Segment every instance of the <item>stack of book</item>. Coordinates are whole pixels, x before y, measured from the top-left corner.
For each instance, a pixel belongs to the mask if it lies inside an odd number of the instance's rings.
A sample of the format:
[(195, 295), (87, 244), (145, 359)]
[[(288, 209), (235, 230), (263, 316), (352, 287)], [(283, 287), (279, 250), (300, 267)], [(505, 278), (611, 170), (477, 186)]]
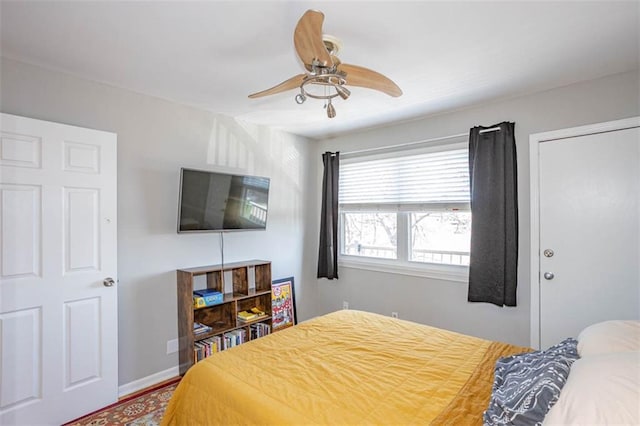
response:
[(238, 321), (243, 322), (247, 322), (256, 320), (266, 316), (266, 313), (256, 307), (252, 308), (253, 309), (238, 312), (237, 317)]
[(193, 325), (193, 331), (196, 336), (212, 331), (212, 328), (204, 324), (198, 322), (194, 322)]

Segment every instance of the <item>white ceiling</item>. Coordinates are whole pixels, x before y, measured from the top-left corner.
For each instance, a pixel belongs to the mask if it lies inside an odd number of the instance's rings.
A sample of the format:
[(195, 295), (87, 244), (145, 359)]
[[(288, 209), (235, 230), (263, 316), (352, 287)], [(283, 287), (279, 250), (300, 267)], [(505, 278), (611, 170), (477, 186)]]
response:
[[(252, 123), (269, 125), (312, 138), (324, 138), (365, 127), (404, 120), (501, 98), (543, 90), (639, 68), (639, 2), (585, 1), (545, 2), (373, 1), (237, 1), (101, 2), (76, 1), (16, 2), (1, 1), (1, 55), (124, 88), (209, 110)], [(309, 99), (303, 106), (294, 102), (295, 90), (255, 100), (247, 99), (247, 95), (270, 87), (302, 71), (293, 46), (292, 33), (299, 17), (310, 7), (325, 12), (324, 31), (343, 40), (342, 62), (363, 66), (385, 74), (401, 87), (405, 94), (397, 99), (372, 90), (353, 88), (350, 99), (334, 101), (338, 117), (327, 119), (322, 101)]]

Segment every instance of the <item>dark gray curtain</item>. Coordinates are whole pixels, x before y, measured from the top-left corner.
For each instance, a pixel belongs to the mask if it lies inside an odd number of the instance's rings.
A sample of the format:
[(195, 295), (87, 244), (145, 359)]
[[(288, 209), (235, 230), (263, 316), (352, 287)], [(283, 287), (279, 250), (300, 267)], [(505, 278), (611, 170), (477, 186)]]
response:
[(322, 193), (322, 202), (319, 247), (317, 277), (319, 278), (338, 279), (338, 266), (337, 262), (338, 254), (338, 198), (339, 166), (339, 152), (333, 153), (327, 152), (322, 155), (324, 166)]
[[(471, 238), (468, 302), (486, 302), (501, 306), (516, 306), (518, 242), (517, 177), (516, 150), (514, 134), (514, 123), (504, 122), (497, 125), (486, 127), (475, 127), (470, 130), (469, 145), (469, 161), (472, 221)], [(482, 132), (487, 129), (499, 127), (499, 130)]]

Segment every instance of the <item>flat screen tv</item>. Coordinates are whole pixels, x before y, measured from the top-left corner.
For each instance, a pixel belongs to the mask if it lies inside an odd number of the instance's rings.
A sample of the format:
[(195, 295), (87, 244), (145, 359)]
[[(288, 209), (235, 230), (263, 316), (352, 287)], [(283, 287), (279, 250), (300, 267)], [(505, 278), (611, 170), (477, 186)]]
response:
[(212, 232), (250, 230), (266, 230), (268, 200), (270, 180), (264, 177), (230, 174), (182, 168), (181, 172), (179, 196), (178, 227), (178, 233), (197, 232)]

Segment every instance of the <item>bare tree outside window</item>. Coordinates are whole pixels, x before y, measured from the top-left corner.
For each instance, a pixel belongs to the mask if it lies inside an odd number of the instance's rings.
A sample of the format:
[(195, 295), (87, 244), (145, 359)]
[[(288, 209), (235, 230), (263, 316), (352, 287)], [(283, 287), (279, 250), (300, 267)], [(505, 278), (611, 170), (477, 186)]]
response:
[(397, 258), (397, 219), (395, 213), (372, 212), (359, 213), (343, 213), (344, 239), (344, 254), (358, 256), (385, 258), (393, 259)]
[(419, 262), (438, 263), (458, 265), (469, 265), (470, 234), (471, 224), (471, 213), (466, 211), (436, 211), (434, 212), (422, 212), (410, 213), (410, 260)]

